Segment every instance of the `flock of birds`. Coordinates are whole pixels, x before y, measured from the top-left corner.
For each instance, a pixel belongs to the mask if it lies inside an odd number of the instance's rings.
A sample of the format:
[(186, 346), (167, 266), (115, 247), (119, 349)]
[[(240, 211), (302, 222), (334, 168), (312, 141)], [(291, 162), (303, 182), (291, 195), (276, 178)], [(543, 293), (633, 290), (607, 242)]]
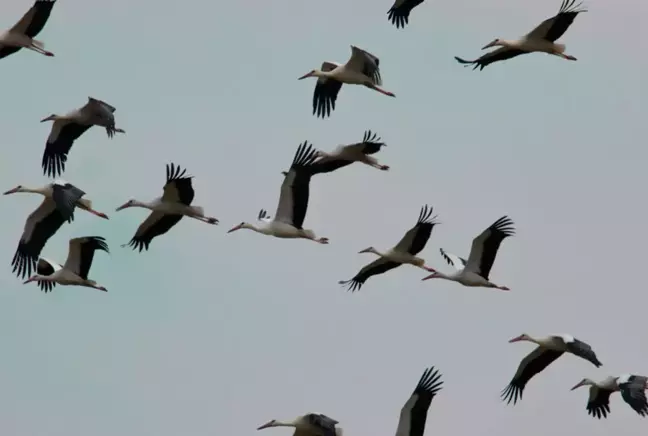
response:
[[(58, 285), (84, 286), (103, 291), (107, 289), (88, 278), (95, 251), (109, 251), (105, 239), (99, 236), (87, 236), (70, 239), (67, 259), (63, 265), (40, 256), (47, 242), (65, 222), (72, 223), (77, 207), (104, 219), (109, 219), (106, 214), (95, 210), (83, 190), (65, 181), (56, 180), (42, 187), (31, 188), (20, 185), (3, 194), (34, 193), (45, 197), (39, 207), (28, 216), (12, 263), (13, 271), (27, 283), (34, 282), (46, 293)], [(506, 291), (510, 288), (490, 282), (490, 272), (502, 241), (515, 233), (514, 222), (507, 216), (501, 217), (474, 238), (467, 259), (440, 250), (442, 256), (456, 271), (445, 274), (427, 265), (425, 260), (417, 256), (425, 247), (436, 223), (432, 207), (425, 205), (421, 209), (417, 222), (392, 249), (380, 251), (370, 246), (359, 253), (374, 253), (378, 258), (364, 267), (351, 279), (338, 282), (352, 292), (359, 290), (371, 276), (382, 274), (403, 264), (409, 264), (431, 273), (421, 280), (437, 278), (454, 281), (464, 286), (493, 288)], [(340, 146), (330, 152), (320, 151), (307, 142), (299, 145), (281, 186), (278, 206), (273, 219), (263, 208), (258, 215), (258, 223), (241, 222), (227, 233), (245, 229), (280, 238), (301, 238), (328, 245), (329, 240), (304, 227), (309, 198), (309, 185), (313, 176), (333, 172), (357, 161), (383, 171), (390, 170), (373, 156), (385, 145), (375, 133), (367, 130), (361, 142)], [(185, 216), (213, 225), (218, 224), (218, 219), (208, 216), (203, 208), (192, 204), (195, 194), (191, 177), (181, 166), (171, 163), (166, 166), (166, 178), (162, 196), (150, 201), (130, 200), (115, 210), (133, 207), (147, 208), (151, 211), (127, 245), (138, 251), (148, 250), (153, 239), (166, 233)], [(85, 105), (64, 115), (51, 115), (41, 120), (53, 122), (42, 159), (44, 175), (55, 178), (62, 174), (73, 144), (87, 130), (94, 125), (104, 127), (109, 138), (125, 131), (115, 126), (114, 107), (103, 101), (90, 97)], [(342, 84), (361, 85), (395, 98), (393, 93), (383, 89), (378, 57), (351, 45), (351, 58), (344, 64), (327, 62), (299, 78), (317, 77), (313, 100), (313, 114), (323, 118), (332, 115)], [(456, 58), (458, 62), (481, 70), (489, 64), (532, 52), (541, 52), (576, 61), (576, 57), (565, 54), (565, 45), (556, 43), (583, 9), (573, 0), (564, 0), (556, 16), (545, 20), (533, 30), (518, 40), (496, 39), (482, 48), (500, 47), (472, 61)], [(523, 334), (508, 342), (529, 341), (538, 346), (522, 360), (512, 379), (501, 395), (508, 404), (519, 401), (529, 380), (566, 352), (587, 360), (598, 368), (602, 365), (589, 345), (569, 335), (554, 335), (539, 339)], [(626, 373), (596, 382), (586, 378), (571, 389), (589, 385), (588, 413), (596, 418), (607, 417), (611, 393), (619, 392), (627, 404), (641, 416), (648, 416), (648, 403), (645, 392), (648, 387), (648, 377)], [(19, 22), (0, 36), (0, 59), (26, 48), (50, 57), (55, 55), (44, 49), (44, 43), (34, 39), (44, 27), (57, 0), (37, 0)], [(440, 374), (433, 368), (427, 368), (402, 410), (396, 436), (422, 436), (430, 403), (441, 388)], [(286, 422), (272, 420), (258, 429), (280, 426), (295, 427), (295, 436), (341, 436), (337, 421), (324, 415), (311, 413)], [(399, 29), (409, 24), (410, 12), (424, 0), (396, 0), (388, 13), (389, 20)]]

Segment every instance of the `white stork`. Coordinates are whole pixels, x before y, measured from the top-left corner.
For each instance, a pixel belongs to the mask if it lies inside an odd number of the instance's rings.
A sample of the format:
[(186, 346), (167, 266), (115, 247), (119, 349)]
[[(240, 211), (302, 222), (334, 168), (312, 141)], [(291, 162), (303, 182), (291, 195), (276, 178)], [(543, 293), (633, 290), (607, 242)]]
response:
[(525, 53), (541, 52), (575, 61), (575, 57), (564, 54), (566, 46), (555, 42), (566, 32), (578, 14), (587, 11), (580, 8), (582, 3), (575, 5), (576, 0), (563, 0), (558, 14), (551, 18), (547, 19), (530, 32), (518, 40), (495, 39), (481, 49), (499, 46), (499, 48), (486, 54), (475, 60), (470, 61), (457, 57), (455, 59), (466, 66), (473, 65), (473, 70), (479, 67), (481, 70), (491, 63), (509, 59)]
[(403, 264), (409, 264), (430, 271), (435, 271), (425, 265), (425, 260), (416, 256), (420, 252), (421, 252), (429, 240), (433, 227), (439, 223), (435, 221), (437, 216), (432, 217), (433, 208), (426, 205), (421, 208), (419, 217), (416, 224), (402, 238), (397, 245), (383, 253), (377, 250), (373, 247), (368, 247), (358, 253), (372, 253), (378, 255), (379, 258), (363, 267), (352, 279), (338, 282), (340, 285), (347, 286), (349, 291), (353, 292), (358, 290), (362, 287), (366, 280), (372, 276), (384, 273)]
[(34, 193), (39, 194), (53, 201), (58, 209), (67, 219), (73, 215), (75, 207), (85, 210), (95, 215), (105, 219), (109, 219), (107, 215), (93, 209), (91, 200), (84, 198), (85, 192), (70, 183), (60, 180), (58, 180), (39, 188), (31, 188), (20, 185), (3, 193), (3, 195), (7, 195), (17, 193)]
[(291, 420), (286, 421), (272, 420), (265, 424), (257, 428), (257, 430), (273, 427), (293, 427), (295, 430), (292, 436), (343, 436), (343, 429), (335, 426), (340, 422), (323, 414), (309, 413)]
[(74, 185), (61, 181), (57, 181), (39, 190), (26, 191), (20, 186), (4, 193), (6, 195), (15, 192), (37, 192), (45, 197), (37, 209), (30, 214), (25, 222), (24, 229), (15, 254), (12, 261), (13, 271), (20, 277), (24, 278), (35, 270), (38, 259), (43, 248), (51, 236), (55, 234), (64, 223), (73, 221), (74, 208), (79, 207), (103, 218), (108, 218), (103, 213), (91, 210), (91, 201), (81, 198), (85, 193)]
[(186, 176), (186, 170), (172, 163), (166, 165), (166, 183), (163, 189), (163, 196), (148, 202), (144, 202), (132, 199), (116, 209), (116, 211), (131, 207), (145, 208), (152, 211), (148, 217), (138, 228), (135, 234), (128, 244), (121, 246), (131, 246), (133, 249), (148, 250), (151, 242), (155, 237), (165, 234), (185, 216), (214, 225), (218, 224), (218, 219), (211, 217), (206, 217), (203, 207), (191, 205), (195, 194), (192, 184), (192, 176)]
[(423, 436), (427, 417), (428, 410), (432, 400), (442, 388), (443, 383), (440, 379), (441, 375), (432, 367), (425, 369), (415, 389), (401, 410), (396, 436)]
[(0, 59), (17, 52), (22, 48), (29, 49), (50, 57), (54, 56), (54, 54), (44, 49), (45, 43), (34, 39), (42, 30), (48, 20), (53, 7), (56, 0), (36, 0), (32, 6), (14, 26), (8, 30), (0, 34)]
[(609, 400), (612, 393), (616, 392), (620, 392), (623, 399), (633, 410), (643, 417), (648, 416), (648, 402), (645, 392), (648, 388), (648, 377), (628, 374), (625, 374), (617, 377), (612, 376), (598, 382), (585, 378), (571, 389), (572, 391), (582, 386), (590, 386), (588, 403), (586, 407), (588, 414), (599, 419), (606, 418), (610, 410)]
[(335, 109), (337, 96), (343, 84), (349, 84), (362, 85), (388, 96), (395, 97), (393, 93), (382, 89), (382, 80), (379, 67), (379, 58), (355, 46), (351, 46), (352, 53), (350, 59), (343, 65), (333, 62), (324, 62), (319, 70), (315, 69), (299, 78), (301, 80), (310, 77), (318, 77), (313, 96), (313, 113), (322, 118), (330, 116), (331, 111)]
[(457, 272), (450, 274), (442, 273), (432, 269), (433, 273), (421, 280), (426, 280), (434, 278), (438, 278), (457, 282), (465, 286), (474, 287), (485, 287), (508, 291), (508, 287), (494, 284), (489, 281), (489, 275), (495, 259), (498, 250), (502, 241), (507, 237), (513, 235), (515, 231), (513, 221), (505, 216), (496, 221), (473, 240), (471, 250), (467, 261), (464, 259), (448, 253), (441, 249), (441, 253), (448, 263), (456, 268)]
[(114, 113), (116, 109), (105, 102), (88, 96), (88, 102), (82, 107), (74, 110), (64, 115), (53, 114), (41, 120), (41, 122), (54, 121), (47, 141), (42, 160), (42, 167), (45, 174), (54, 177), (61, 174), (65, 171), (65, 165), (68, 155), (74, 142), (93, 125), (104, 127), (109, 138), (113, 137), (115, 133), (126, 133), (121, 129), (115, 127)]
[(248, 229), (263, 234), (281, 238), (301, 238), (328, 245), (329, 239), (324, 237), (317, 238), (312, 230), (303, 228), (303, 223), (307, 212), (309, 197), (309, 186), (312, 174), (309, 170), (317, 156), (316, 151), (309, 142), (304, 142), (298, 147), (289, 171), (285, 175), (280, 192), (279, 202), (273, 220), (263, 208), (258, 214), (259, 225), (242, 222), (228, 231), (229, 233), (242, 229)]
[(522, 360), (514, 376), (508, 386), (503, 390), (501, 395), (503, 400), (515, 404), (522, 399), (524, 389), (529, 380), (544, 369), (563, 354), (567, 352), (582, 358), (590, 362), (597, 367), (603, 366), (589, 345), (567, 334), (549, 336), (544, 338), (534, 338), (527, 334), (523, 334), (510, 340), (509, 343), (524, 341), (532, 342), (539, 345)]
[(318, 150), (317, 154), (319, 158), (312, 166), (312, 174), (328, 173), (356, 162), (360, 162), (383, 171), (389, 170), (389, 166), (379, 164), (376, 158), (369, 156), (380, 151), (381, 147), (386, 145), (377, 135), (368, 130), (364, 134), (362, 142), (346, 145), (339, 145), (333, 152), (329, 153)]
[(91, 267), (95, 251), (100, 250), (108, 253), (108, 247), (103, 237), (93, 236), (74, 238), (69, 241), (69, 247), (68, 256), (64, 265), (61, 265), (44, 258), (40, 258), (36, 272), (37, 273), (24, 282), (24, 284), (36, 281), (43, 292), (50, 292), (56, 284), (65, 285), (88, 287), (103, 291), (108, 291), (105, 287), (98, 285), (96, 281), (88, 279), (88, 274)]
[(398, 28), (404, 28), (409, 22), (409, 17), (412, 9), (421, 4), (425, 0), (395, 0), (393, 5), (387, 13), (388, 15), (388, 19)]

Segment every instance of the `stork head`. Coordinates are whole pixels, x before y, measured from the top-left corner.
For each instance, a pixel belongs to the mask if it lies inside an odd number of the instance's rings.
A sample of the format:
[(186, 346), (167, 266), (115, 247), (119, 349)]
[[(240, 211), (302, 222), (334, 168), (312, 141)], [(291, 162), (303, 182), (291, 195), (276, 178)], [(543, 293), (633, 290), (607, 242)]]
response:
[(495, 39), (488, 44), (483, 47), (482, 46), (482, 50), (493, 47), (498, 46), (503, 46), (505, 45), (503, 41), (501, 39), (497, 38), (498, 39)]
[(513, 338), (508, 341), (509, 343), (513, 343), (523, 341), (532, 341), (532, 338), (527, 334), (525, 333)]
[(7, 195), (19, 192), (24, 192), (24, 188), (25, 189), (22, 185), (19, 185), (3, 193), (3, 195)]
[(318, 70), (311, 70), (311, 71), (304, 75), (298, 78), (298, 80), (301, 80), (310, 77), (316, 77), (318, 72), (316, 71)]
[(573, 387), (571, 389), (572, 391), (580, 387), (590, 385), (594, 385), (594, 383), (592, 380), (585, 378), (582, 380), (577, 384)]
[(241, 222), (241, 223), (237, 225), (230, 229), (227, 233), (231, 233), (238, 230), (248, 228), (250, 228), (250, 224), (245, 222)]
[(42, 119), (40, 122), (53, 121), (54, 121), (59, 117), (55, 114), (52, 114)]
[(133, 199), (131, 199), (116, 209), (117, 212), (126, 208), (137, 206), (138, 204), (137, 200)]
[(25, 281), (24, 280), (23, 284), (27, 284), (36, 281), (44, 280), (46, 281), (48, 280), (48, 276), (42, 276), (37, 274), (30, 277)]

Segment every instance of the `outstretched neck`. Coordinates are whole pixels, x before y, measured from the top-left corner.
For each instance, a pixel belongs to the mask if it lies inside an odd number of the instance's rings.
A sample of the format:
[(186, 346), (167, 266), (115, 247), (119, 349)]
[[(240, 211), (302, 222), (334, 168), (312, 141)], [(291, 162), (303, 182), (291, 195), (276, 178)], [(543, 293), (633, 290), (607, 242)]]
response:
[(155, 208), (157, 202), (153, 201), (145, 202), (136, 200), (132, 203), (131, 207), (137, 207), (144, 208), (152, 210)]
[(320, 70), (315, 70), (312, 75), (315, 77), (320, 78), (327, 78), (331, 76), (331, 72), (328, 72)]

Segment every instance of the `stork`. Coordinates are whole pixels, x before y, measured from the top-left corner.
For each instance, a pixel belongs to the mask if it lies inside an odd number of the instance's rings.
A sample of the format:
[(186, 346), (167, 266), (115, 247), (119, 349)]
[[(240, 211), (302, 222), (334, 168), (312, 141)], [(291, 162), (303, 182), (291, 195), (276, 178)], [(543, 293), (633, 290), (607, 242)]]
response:
[(542, 338), (535, 338), (527, 334), (523, 334), (510, 340), (509, 343), (524, 341), (532, 342), (538, 345), (535, 349), (522, 360), (514, 376), (508, 386), (503, 390), (501, 395), (503, 400), (515, 404), (522, 399), (524, 388), (531, 378), (542, 371), (554, 361), (566, 352), (572, 354), (588, 361), (597, 367), (603, 366), (590, 346), (568, 334), (554, 335)]
[(105, 102), (88, 96), (88, 102), (82, 107), (62, 115), (53, 114), (41, 120), (40, 122), (53, 121), (50, 133), (47, 140), (42, 160), (42, 167), (45, 175), (55, 177), (63, 173), (68, 156), (74, 142), (93, 125), (104, 127), (109, 138), (113, 137), (115, 133), (126, 133), (122, 129), (115, 127), (114, 113), (116, 109)]
[(529, 33), (517, 40), (507, 40), (498, 38), (486, 45), (482, 49), (499, 46), (496, 50), (489, 52), (477, 59), (469, 61), (455, 56), (457, 61), (465, 66), (473, 65), (473, 70), (477, 68), (481, 70), (492, 63), (509, 59), (524, 54), (534, 52), (541, 52), (560, 57), (567, 60), (576, 61), (577, 59), (573, 56), (565, 54), (566, 45), (554, 42), (564, 34), (571, 25), (578, 14), (587, 11), (581, 8), (582, 3), (575, 4), (577, 0), (563, 0), (557, 15), (545, 20)]
[(8, 30), (0, 34), (0, 59), (17, 52), (23, 48), (29, 49), (46, 56), (53, 57), (53, 53), (44, 49), (45, 45), (42, 41), (34, 39), (43, 29), (48, 20), (56, 0), (36, 0), (32, 6), (14, 26)]
[(273, 220), (263, 208), (259, 213), (258, 218), (259, 224), (251, 224), (243, 221), (228, 231), (230, 233), (242, 229), (247, 229), (263, 234), (280, 238), (304, 238), (322, 244), (328, 244), (328, 238), (322, 237), (318, 238), (312, 230), (302, 228), (308, 207), (310, 181), (312, 176), (311, 167), (316, 159), (316, 150), (306, 141), (298, 146), (289, 171), (284, 174), (284, 179), (281, 186), (279, 201)]
[(340, 422), (323, 414), (309, 413), (291, 420), (283, 421), (274, 419), (263, 425), (257, 428), (257, 430), (273, 427), (291, 427), (296, 428), (292, 436), (342, 436), (343, 432), (342, 428), (335, 426)]
[(147, 202), (132, 199), (116, 209), (118, 211), (132, 207), (138, 207), (151, 210), (149, 216), (138, 228), (130, 242), (121, 246), (130, 246), (135, 250), (148, 250), (151, 242), (155, 237), (165, 234), (185, 216), (214, 225), (218, 224), (218, 219), (205, 216), (204, 207), (191, 205), (195, 195), (192, 183), (193, 176), (186, 175), (186, 170), (170, 162), (166, 167), (166, 182), (163, 189), (163, 196)]
[(363, 140), (361, 142), (345, 145), (340, 145), (336, 149), (329, 153), (318, 150), (317, 153), (319, 159), (311, 166), (313, 174), (327, 173), (349, 165), (355, 162), (359, 162), (383, 171), (389, 170), (389, 166), (379, 164), (377, 160), (372, 155), (380, 151), (381, 147), (387, 145), (376, 134), (371, 132), (371, 129), (364, 132)]
[(396, 97), (393, 93), (382, 89), (382, 80), (379, 67), (379, 58), (364, 50), (352, 45), (351, 49), (352, 53), (348, 61), (344, 65), (333, 62), (324, 62), (319, 70), (315, 69), (300, 77), (299, 81), (312, 76), (318, 78), (313, 95), (313, 113), (322, 118), (328, 117), (335, 108), (338, 94), (343, 84), (363, 85), (390, 97)]
[(73, 215), (75, 207), (85, 210), (95, 215), (105, 219), (109, 219), (107, 215), (93, 209), (91, 200), (81, 197), (85, 196), (85, 192), (70, 183), (61, 180), (57, 180), (40, 188), (32, 188), (19, 185), (3, 193), (3, 195), (8, 195), (16, 193), (34, 193), (42, 195), (55, 203), (57, 208), (67, 219)]
[(454, 267), (457, 271), (451, 274), (447, 274), (431, 269), (432, 274), (422, 279), (425, 280), (436, 278), (448, 280), (457, 282), (465, 286), (474, 287), (485, 287), (508, 291), (509, 287), (493, 284), (489, 279), (489, 275), (497, 253), (501, 243), (506, 237), (511, 236), (515, 233), (514, 224), (512, 220), (505, 215), (496, 221), (473, 240), (471, 249), (468, 260), (448, 253), (441, 249), (441, 253), (448, 263)]
[(88, 274), (92, 264), (95, 252), (99, 250), (104, 251), (108, 253), (108, 247), (103, 237), (95, 236), (89, 236), (70, 239), (69, 246), (68, 256), (64, 265), (61, 265), (44, 258), (40, 258), (36, 269), (37, 274), (30, 277), (24, 284), (36, 281), (43, 292), (50, 292), (56, 284), (64, 285), (88, 287), (103, 291), (108, 291), (105, 287), (98, 285), (96, 281), (88, 279)]
[(438, 216), (432, 216), (433, 208), (426, 205), (421, 208), (417, 222), (403, 237), (396, 246), (384, 252), (380, 252), (373, 247), (368, 247), (358, 253), (373, 253), (380, 257), (364, 267), (351, 279), (344, 281), (338, 281), (340, 285), (347, 286), (348, 290), (352, 292), (359, 290), (370, 276), (372, 276), (384, 273), (403, 264), (409, 264), (430, 271), (436, 271), (424, 265), (426, 260), (415, 256), (423, 250), (429, 239), (433, 228), (439, 222), (435, 221)]
[(609, 400), (611, 395), (615, 392), (620, 392), (623, 400), (636, 412), (643, 417), (648, 416), (648, 402), (645, 392), (648, 388), (648, 377), (637, 375), (626, 374), (619, 376), (610, 376), (598, 382), (585, 378), (571, 389), (572, 391), (583, 386), (590, 386), (589, 391), (589, 399), (586, 407), (588, 414), (599, 419), (606, 418), (610, 410)]

